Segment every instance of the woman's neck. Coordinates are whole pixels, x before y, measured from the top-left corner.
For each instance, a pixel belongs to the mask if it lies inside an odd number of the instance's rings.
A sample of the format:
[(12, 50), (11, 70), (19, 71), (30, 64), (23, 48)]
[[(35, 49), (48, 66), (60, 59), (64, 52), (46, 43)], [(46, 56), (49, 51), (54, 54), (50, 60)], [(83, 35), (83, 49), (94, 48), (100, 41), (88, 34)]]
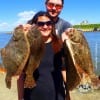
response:
[(50, 43), (52, 41), (52, 37), (50, 36), (46, 36), (48, 37), (43, 37), (44, 42), (46, 43)]

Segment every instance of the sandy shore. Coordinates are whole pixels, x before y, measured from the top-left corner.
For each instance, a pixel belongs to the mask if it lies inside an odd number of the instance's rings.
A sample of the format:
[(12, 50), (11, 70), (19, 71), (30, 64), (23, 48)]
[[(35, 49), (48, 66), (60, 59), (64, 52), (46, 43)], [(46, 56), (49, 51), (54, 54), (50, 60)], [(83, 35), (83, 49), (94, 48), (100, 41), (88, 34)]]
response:
[[(0, 73), (0, 100), (18, 100), (18, 94), (17, 85), (17, 81), (14, 77), (12, 80), (12, 88), (10, 90), (7, 88), (6, 87), (4, 79), (5, 79), (5, 73), (1, 72)], [(96, 90), (88, 93), (81, 93), (77, 90), (74, 90), (70, 92), (71, 100), (100, 100), (100, 90)]]
[(0, 75), (0, 100), (18, 100), (17, 86), (17, 81), (14, 77), (12, 80), (12, 88), (10, 89), (6, 88), (5, 81), (5, 73), (1, 72)]
[(86, 93), (81, 93), (77, 90), (74, 90), (70, 92), (71, 100), (100, 100), (100, 90), (96, 90)]

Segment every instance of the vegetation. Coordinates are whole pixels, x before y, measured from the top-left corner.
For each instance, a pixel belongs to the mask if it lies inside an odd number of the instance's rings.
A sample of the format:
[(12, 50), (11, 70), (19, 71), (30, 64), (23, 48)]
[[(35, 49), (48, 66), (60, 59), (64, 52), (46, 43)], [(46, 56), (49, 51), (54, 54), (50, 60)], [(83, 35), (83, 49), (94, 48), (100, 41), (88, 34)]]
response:
[(80, 29), (84, 31), (100, 31), (100, 24), (83, 24), (85, 25), (82, 24), (80, 25), (75, 25), (72, 27), (79, 29)]

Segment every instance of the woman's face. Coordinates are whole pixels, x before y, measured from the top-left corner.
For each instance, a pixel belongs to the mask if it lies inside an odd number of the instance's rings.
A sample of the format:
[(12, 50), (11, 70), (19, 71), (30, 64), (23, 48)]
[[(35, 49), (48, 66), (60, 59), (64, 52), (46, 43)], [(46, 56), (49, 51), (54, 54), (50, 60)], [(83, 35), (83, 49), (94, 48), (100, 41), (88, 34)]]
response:
[(52, 28), (52, 23), (50, 19), (46, 16), (39, 16), (37, 22), (38, 29), (39, 29), (42, 35), (42, 36), (47, 37), (51, 34)]

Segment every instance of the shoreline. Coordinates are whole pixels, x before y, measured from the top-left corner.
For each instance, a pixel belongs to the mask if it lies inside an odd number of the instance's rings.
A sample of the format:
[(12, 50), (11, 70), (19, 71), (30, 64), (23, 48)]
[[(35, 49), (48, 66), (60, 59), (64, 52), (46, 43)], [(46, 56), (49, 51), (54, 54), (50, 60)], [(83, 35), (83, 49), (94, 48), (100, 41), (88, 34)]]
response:
[(90, 31), (86, 30), (86, 31), (83, 30), (83, 32), (96, 32), (100, 32), (100, 31)]
[[(100, 32), (100, 30), (96, 30), (86, 29), (77, 29), (83, 31), (84, 32)], [(0, 32), (0, 34), (13, 34), (13, 32)], [(76, 29), (78, 28), (74, 28)]]

